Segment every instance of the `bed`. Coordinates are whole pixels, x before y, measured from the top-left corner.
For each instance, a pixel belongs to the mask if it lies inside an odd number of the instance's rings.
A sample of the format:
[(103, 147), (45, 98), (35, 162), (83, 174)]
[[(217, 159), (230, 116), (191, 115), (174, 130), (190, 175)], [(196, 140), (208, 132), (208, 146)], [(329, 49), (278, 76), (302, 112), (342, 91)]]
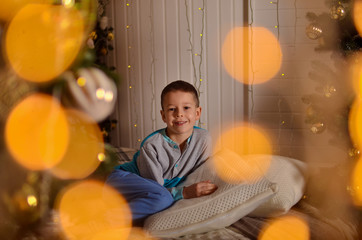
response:
[[(320, 210), (303, 197), (305, 190), (308, 170), (306, 165), (301, 161), (281, 156), (272, 156), (269, 172), (265, 174), (265, 178), (250, 182), (250, 184), (227, 184), (223, 185), (217, 194), (194, 199), (180, 200), (170, 208), (148, 218), (145, 223), (144, 230), (150, 234), (153, 238), (174, 240), (179, 239), (200, 239), (204, 240), (213, 239), (227, 240), (238, 239), (244, 240), (263, 239), (261, 236), (274, 225), (276, 220), (285, 219), (299, 219), (306, 228), (306, 237), (301, 239), (306, 239), (351, 240), (358, 239), (358, 220), (353, 209), (342, 215), (334, 216), (327, 216)], [(209, 169), (211, 165), (204, 164), (207, 166), (198, 169), (187, 178), (184, 185), (211, 177), (215, 181), (222, 181)], [(120, 163), (131, 160), (136, 150), (128, 148), (115, 148)], [(295, 239), (293, 227), (284, 227), (278, 231), (285, 237), (279, 239)], [(257, 159), (265, 159), (264, 155), (256, 155)], [(270, 237), (265, 239), (275, 239)], [(219, 182), (216, 184), (224, 184)]]

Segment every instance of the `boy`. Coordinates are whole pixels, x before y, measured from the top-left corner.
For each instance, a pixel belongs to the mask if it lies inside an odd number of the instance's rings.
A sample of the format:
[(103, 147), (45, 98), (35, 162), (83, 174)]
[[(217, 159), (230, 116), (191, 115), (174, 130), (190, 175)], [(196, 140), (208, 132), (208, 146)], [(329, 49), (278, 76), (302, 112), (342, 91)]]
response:
[(134, 156), (132, 161), (121, 165), (108, 177), (107, 183), (117, 189), (127, 200), (132, 212), (134, 223), (137, 225), (141, 224), (146, 217), (169, 207), (177, 200), (198, 197), (210, 194), (217, 190), (217, 186), (209, 181), (205, 181), (186, 186), (182, 188), (178, 186), (189, 174), (206, 161), (211, 153), (211, 139), (207, 131), (201, 128), (195, 127), (196, 121), (200, 120), (201, 110), (196, 89), (190, 84), (184, 81), (179, 80), (171, 83), (164, 88), (161, 95), (161, 116), (167, 127), (159, 130), (151, 134), (142, 141), (140, 149)]

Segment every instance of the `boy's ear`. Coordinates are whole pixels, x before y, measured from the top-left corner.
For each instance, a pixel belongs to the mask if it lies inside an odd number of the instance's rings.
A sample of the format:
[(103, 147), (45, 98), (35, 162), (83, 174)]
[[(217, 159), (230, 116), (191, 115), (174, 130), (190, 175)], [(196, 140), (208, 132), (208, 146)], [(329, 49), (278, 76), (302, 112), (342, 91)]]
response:
[(199, 120), (201, 116), (202, 108), (201, 107), (197, 107), (196, 110), (196, 120)]
[(160, 110), (160, 113), (163, 121), (166, 123), (166, 118), (164, 110)]

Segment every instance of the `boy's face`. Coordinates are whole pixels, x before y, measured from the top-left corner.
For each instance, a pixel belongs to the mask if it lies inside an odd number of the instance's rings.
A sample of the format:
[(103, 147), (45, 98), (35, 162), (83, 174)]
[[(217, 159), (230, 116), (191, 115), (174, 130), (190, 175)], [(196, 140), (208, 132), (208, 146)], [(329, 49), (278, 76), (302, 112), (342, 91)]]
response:
[(163, 110), (161, 110), (162, 119), (167, 125), (167, 129), (169, 137), (172, 135), (183, 135), (188, 137), (192, 134), (194, 125), (195, 125), (196, 121), (200, 119), (201, 111), (201, 107), (196, 107), (196, 102), (194, 97), (192, 93), (180, 91), (173, 91), (168, 93), (164, 96), (163, 103)]

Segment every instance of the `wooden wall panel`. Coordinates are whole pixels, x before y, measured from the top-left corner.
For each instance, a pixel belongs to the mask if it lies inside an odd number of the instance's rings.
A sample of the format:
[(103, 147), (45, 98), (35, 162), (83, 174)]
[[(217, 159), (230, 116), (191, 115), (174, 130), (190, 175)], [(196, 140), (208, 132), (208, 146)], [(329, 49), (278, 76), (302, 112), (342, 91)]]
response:
[[(309, 78), (313, 60), (330, 62), (330, 52), (318, 53), (314, 50), (318, 43), (307, 38), (305, 32), (305, 27), (309, 23), (306, 17), (307, 12), (320, 13), (327, 10), (324, 1), (300, 0), (259, 1), (227, 0), (114, 0), (112, 11), (116, 37), (114, 59), (118, 71), (122, 77), (117, 105), (114, 115), (119, 121), (113, 143), (118, 146), (138, 148), (141, 140), (150, 133), (165, 126), (160, 116), (160, 94), (166, 84), (179, 78), (194, 84), (200, 91), (200, 100), (203, 111), (200, 126), (210, 131), (215, 143), (223, 132), (243, 121), (248, 121), (263, 126), (273, 140), (274, 153), (299, 158), (316, 158), (318, 151), (312, 151), (313, 147), (327, 148), (328, 144), (328, 134), (315, 135), (310, 133), (310, 127), (304, 123), (306, 106), (301, 100), (303, 94), (314, 93), (314, 84)], [(279, 41), (282, 52), (282, 61), (281, 68), (274, 77), (264, 84), (245, 85), (237, 81), (225, 70), (222, 60), (222, 48), (226, 35), (235, 28), (243, 26), (263, 27), (270, 31)], [(245, 57), (250, 63), (244, 70), (251, 81), (253, 76), (249, 65), (253, 61), (250, 48)], [(257, 42), (249, 35), (249, 44), (262, 44), (268, 48), (268, 42)], [(233, 66), (235, 70), (244, 66)], [(304, 153), (303, 147), (308, 148)]]

